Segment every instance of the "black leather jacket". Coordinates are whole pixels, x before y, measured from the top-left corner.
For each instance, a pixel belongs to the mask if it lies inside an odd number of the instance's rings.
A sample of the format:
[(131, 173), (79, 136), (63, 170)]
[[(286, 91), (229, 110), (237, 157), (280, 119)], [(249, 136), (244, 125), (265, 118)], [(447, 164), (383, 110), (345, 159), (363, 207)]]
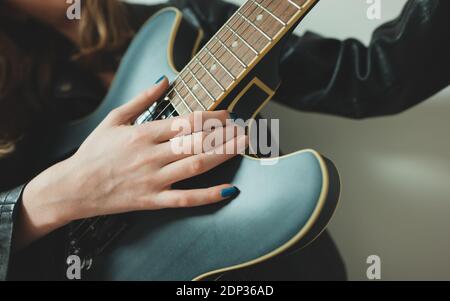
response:
[[(369, 48), (353, 38), (343, 41), (321, 37), (310, 32), (301, 37), (292, 36), (281, 58), (281, 66), (283, 82), (275, 97), (277, 101), (299, 110), (319, 112), (354, 118), (361, 118), (399, 113), (426, 99), (448, 85), (450, 80), (450, 0), (410, 0), (398, 18), (378, 28), (374, 33)], [(34, 173), (26, 169), (30, 152), (26, 150), (29, 143), (19, 149), (13, 158), (0, 160), (0, 191), (5, 190), (0, 195), (0, 280), (6, 279), (9, 271), (14, 273), (16, 278), (22, 278), (20, 273), (25, 273), (25, 279), (30, 277), (22, 261), (27, 259), (14, 260), (11, 250), (14, 226), (22, 192), (22, 183), (26, 183)], [(86, 81), (86, 76), (77, 72), (75, 68), (64, 68), (70, 73), (61, 73), (55, 85), (54, 102), (68, 111), (90, 111), (105, 93)], [(169, 4), (180, 8), (194, 22), (203, 28), (206, 34), (205, 41), (214, 34), (236, 9), (234, 5), (217, 0), (172, 0)], [(165, 5), (156, 6), (131, 6), (131, 20), (137, 28), (146, 18)], [(45, 246), (41, 269), (51, 271), (48, 251), (59, 252), (57, 247), (51, 249), (49, 241), (54, 241), (58, 235), (53, 234), (37, 243)], [(73, 87), (70, 91), (58, 88), (65, 81), (69, 81)]]

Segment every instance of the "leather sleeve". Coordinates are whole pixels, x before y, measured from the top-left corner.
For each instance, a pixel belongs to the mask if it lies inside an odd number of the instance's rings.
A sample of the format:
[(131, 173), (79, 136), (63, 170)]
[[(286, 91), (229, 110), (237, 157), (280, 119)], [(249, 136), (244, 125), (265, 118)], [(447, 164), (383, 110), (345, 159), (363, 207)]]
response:
[(310, 33), (300, 38), (296, 37), (292, 39), (282, 60), (283, 83), (276, 97), (279, 101), (297, 109), (339, 115), (354, 118), (360, 118), (393, 114), (401, 112), (428, 98), (447, 86), (450, 81), (450, 0), (409, 0), (399, 17), (393, 21), (383, 25), (374, 32), (369, 47), (354, 39), (343, 40), (327, 39)]
[[(339, 40), (323, 37), (309, 32), (301, 37), (291, 36), (281, 57), (282, 83), (279, 90), (275, 96), (275, 100), (299, 110), (317, 112), (357, 118), (394, 114), (405, 110), (426, 99), (448, 85), (450, 81), (450, 0), (409, 0), (398, 18), (379, 27), (374, 33), (368, 48), (356, 39)], [(220, 0), (171, 0), (171, 4), (180, 8), (186, 13), (195, 15), (209, 39), (238, 7)]]
[(21, 198), (21, 195), (23, 190), (23, 186), (18, 187), (9, 191), (0, 193), (0, 281), (5, 281), (8, 273), (8, 268), (10, 264), (11, 256), (11, 251), (13, 231), (16, 214), (16, 209)]

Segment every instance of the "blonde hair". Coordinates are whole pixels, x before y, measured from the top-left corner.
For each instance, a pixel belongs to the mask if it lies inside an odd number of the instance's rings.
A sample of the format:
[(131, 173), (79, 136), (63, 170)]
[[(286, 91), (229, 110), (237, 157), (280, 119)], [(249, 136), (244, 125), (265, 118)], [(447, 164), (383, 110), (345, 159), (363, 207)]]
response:
[(134, 34), (128, 21), (128, 17), (123, 3), (116, 0), (91, 0), (85, 2), (83, 8), (83, 15), (80, 21), (80, 51), (77, 57), (85, 60), (91, 62), (96, 58), (97, 54), (104, 52), (113, 52), (118, 51), (127, 46), (129, 41)]
[[(15, 30), (14, 26), (22, 26), (19, 21), (8, 17), (8, 12), (2, 14), (0, 6), (0, 67), (0, 158), (12, 153), (21, 137), (25, 134), (34, 116), (45, 110), (46, 101), (48, 101), (54, 65), (54, 55), (56, 50), (50, 41), (48, 47), (44, 49), (22, 49), (13, 40), (11, 31)], [(95, 72), (112, 71), (115, 67), (104, 57), (117, 57), (127, 46), (134, 33), (128, 21), (126, 6), (118, 0), (89, 0), (83, 2), (79, 30), (79, 52), (72, 58), (90, 71)], [(31, 35), (36, 35), (36, 23), (28, 27), (30, 31), (20, 31), (22, 35)]]

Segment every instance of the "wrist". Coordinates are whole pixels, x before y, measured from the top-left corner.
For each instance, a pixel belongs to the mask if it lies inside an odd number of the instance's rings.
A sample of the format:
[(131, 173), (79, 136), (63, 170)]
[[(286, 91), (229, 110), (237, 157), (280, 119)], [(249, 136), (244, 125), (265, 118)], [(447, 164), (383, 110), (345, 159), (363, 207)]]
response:
[(71, 207), (73, 203), (70, 199), (72, 195), (69, 190), (72, 181), (70, 173), (70, 161), (64, 161), (51, 167), (36, 177), (25, 186), (22, 197), (22, 213), (28, 221), (29, 225), (36, 232), (47, 234), (73, 221), (74, 211)]

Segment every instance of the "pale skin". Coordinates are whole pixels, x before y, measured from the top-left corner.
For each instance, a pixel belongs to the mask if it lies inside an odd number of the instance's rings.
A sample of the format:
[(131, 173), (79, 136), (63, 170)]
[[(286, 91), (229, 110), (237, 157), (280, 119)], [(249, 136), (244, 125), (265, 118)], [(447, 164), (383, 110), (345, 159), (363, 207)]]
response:
[[(165, 79), (123, 106), (112, 111), (85, 141), (73, 156), (51, 167), (30, 181), (24, 189), (14, 241), (14, 249), (19, 249), (63, 226), (75, 220), (95, 216), (144, 210), (155, 210), (164, 208), (189, 207), (211, 204), (225, 199), (222, 195), (222, 190), (233, 186), (227, 183), (203, 189), (181, 190), (171, 189), (172, 184), (205, 172), (243, 152), (248, 144), (247, 137), (234, 130), (235, 125), (226, 124), (230, 114), (226, 111), (206, 112), (202, 113), (202, 122), (216, 118), (224, 127), (208, 131), (194, 133), (190, 132), (182, 132), (186, 137), (214, 135), (232, 130), (233, 135), (218, 135), (224, 138), (202, 153), (178, 154), (174, 152), (170, 141), (180, 134), (180, 130), (173, 130), (172, 123), (182, 120), (192, 125), (194, 117), (190, 115), (138, 125), (131, 125), (134, 120), (166, 91), (170, 83)], [(27, 0), (8, 0), (18, 11), (42, 21), (56, 28), (69, 39), (76, 42), (76, 27), (66, 26), (65, 11), (67, 7), (64, 0), (31, 1)], [(229, 148), (236, 150), (231, 153), (217, 150)], [(189, 139), (195, 143), (203, 143), (198, 139)]]

